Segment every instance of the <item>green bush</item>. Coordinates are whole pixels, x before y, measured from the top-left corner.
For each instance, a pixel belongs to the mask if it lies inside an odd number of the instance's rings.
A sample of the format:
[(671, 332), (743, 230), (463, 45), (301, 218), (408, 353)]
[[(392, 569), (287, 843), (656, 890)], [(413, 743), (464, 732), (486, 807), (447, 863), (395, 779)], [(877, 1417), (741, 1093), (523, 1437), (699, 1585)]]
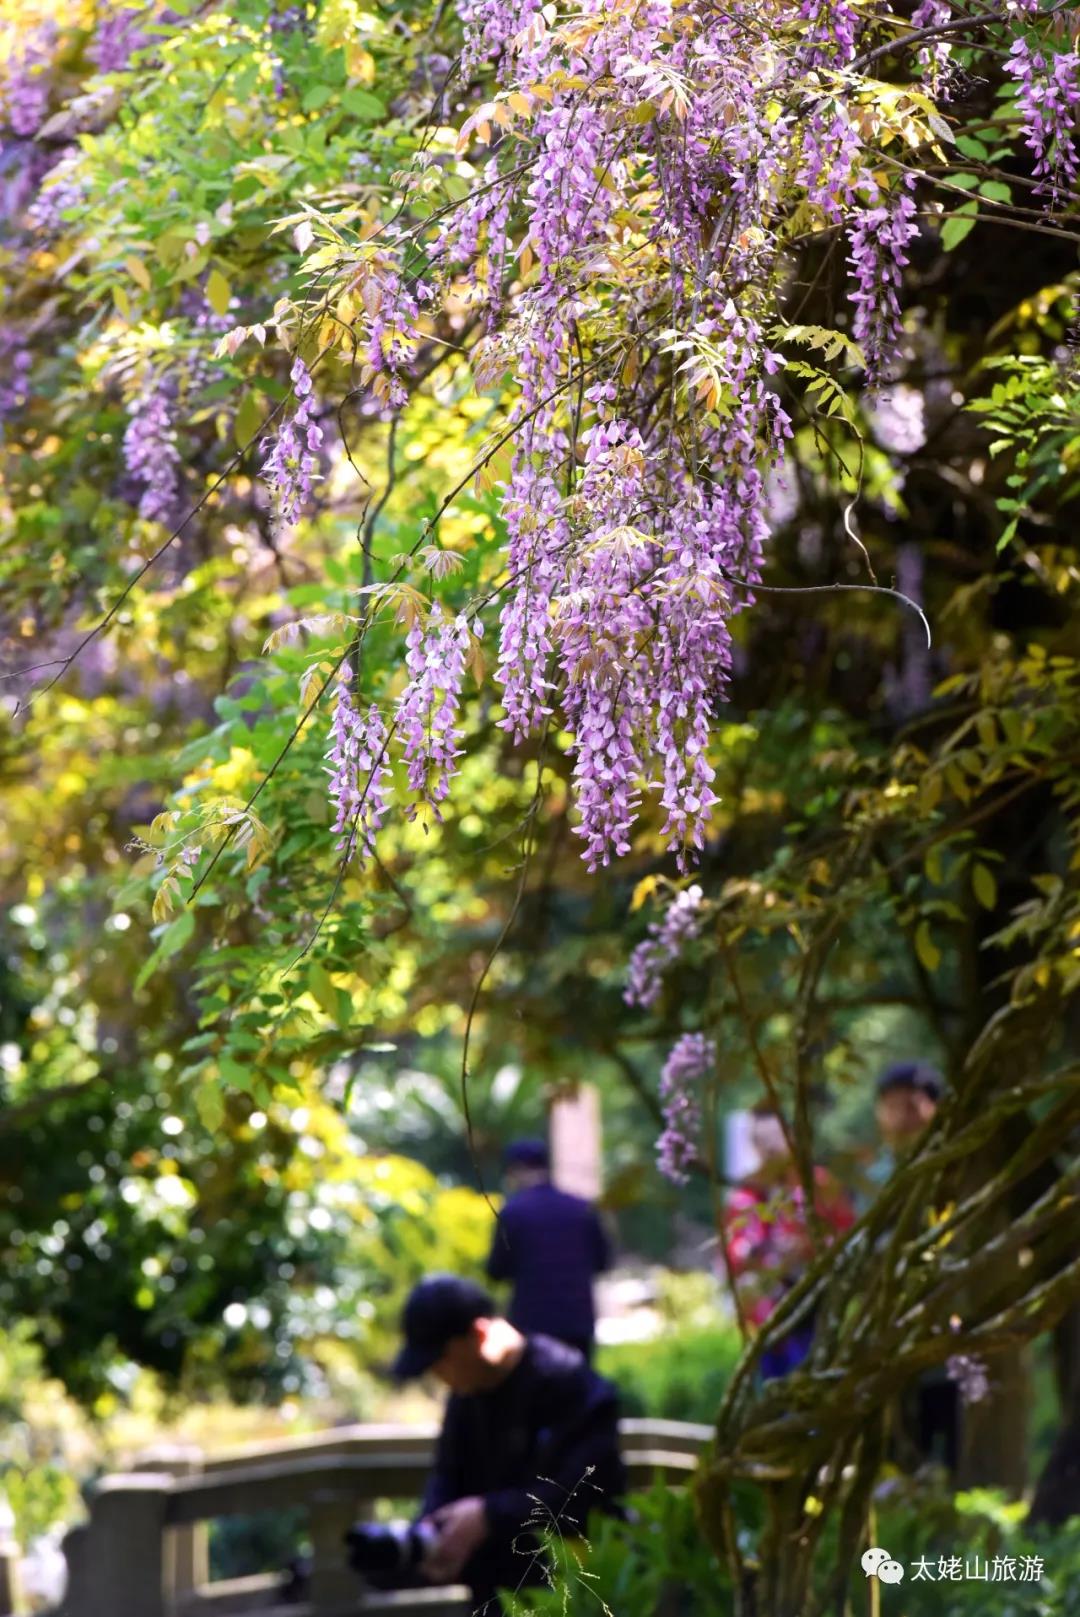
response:
[(296, 1507), (291, 1509), (233, 1516), (211, 1521), (209, 1537), (209, 1566), (211, 1579), (231, 1579), (262, 1573), (285, 1572), (292, 1561), (308, 1551), (306, 1507)]
[(689, 1492), (658, 1483), (650, 1492), (631, 1496), (632, 1522), (592, 1519), (588, 1541), (566, 1541), (547, 1535), (552, 1569), (550, 1587), (524, 1591), (503, 1600), (509, 1617), (603, 1617), (605, 1610), (613, 1617), (654, 1617), (662, 1609), (666, 1617), (718, 1617), (732, 1610), (731, 1591), (718, 1564), (702, 1543)]
[[(1025, 1508), (988, 1489), (952, 1495), (941, 1486), (918, 1478), (889, 1477), (875, 1491), (873, 1536), (906, 1570), (901, 1584), (872, 1589), (857, 1563), (852, 1572), (846, 1611), (878, 1610), (882, 1617), (1080, 1617), (1080, 1517), (1053, 1531), (1031, 1530), (1024, 1523)], [(593, 1521), (588, 1542), (548, 1540), (553, 1571), (550, 1588), (524, 1591), (507, 1603), (508, 1617), (604, 1617), (706, 1617), (729, 1617), (733, 1595), (726, 1575), (704, 1547), (695, 1518), (691, 1493), (658, 1484), (648, 1493), (631, 1496), (631, 1522)], [(735, 1503), (739, 1538), (750, 1568), (760, 1531), (760, 1496), (742, 1490)], [(836, 1609), (830, 1586), (835, 1567), (836, 1522), (832, 1522), (818, 1550), (815, 1583), (821, 1610)], [(936, 1573), (938, 1558), (959, 1558), (958, 1579), (915, 1575), (920, 1558)], [(996, 1556), (1012, 1558), (1016, 1576), (995, 1582), (981, 1575)], [(1018, 1575), (1026, 1559), (1041, 1562), (1041, 1576), (1023, 1579)]]
[(737, 1329), (722, 1325), (708, 1325), (672, 1331), (649, 1342), (621, 1344), (600, 1349), (596, 1367), (619, 1386), (624, 1414), (711, 1423), (742, 1350)]

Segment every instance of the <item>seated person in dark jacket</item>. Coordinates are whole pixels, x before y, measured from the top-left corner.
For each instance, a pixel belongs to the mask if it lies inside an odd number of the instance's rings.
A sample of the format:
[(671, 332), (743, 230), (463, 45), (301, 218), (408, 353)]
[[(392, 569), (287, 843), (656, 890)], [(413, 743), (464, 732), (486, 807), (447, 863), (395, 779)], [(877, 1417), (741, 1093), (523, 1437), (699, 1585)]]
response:
[(587, 1358), (591, 1357), (595, 1325), (592, 1280), (611, 1265), (609, 1244), (598, 1212), (588, 1201), (557, 1189), (551, 1182), (547, 1150), (540, 1140), (513, 1143), (506, 1152), (507, 1200), (499, 1216), (487, 1267), (492, 1280), (509, 1280), (514, 1285), (508, 1319), (522, 1332), (540, 1332), (578, 1348)]
[(542, 1582), (544, 1570), (535, 1533), (548, 1527), (568, 1537), (580, 1536), (590, 1509), (616, 1513), (625, 1480), (618, 1442), (618, 1407), (616, 1389), (590, 1369), (579, 1352), (543, 1335), (526, 1336), (496, 1314), (492, 1300), (478, 1285), (452, 1276), (433, 1276), (420, 1283), (409, 1296), (402, 1319), (405, 1344), (394, 1366), (397, 1376), (408, 1379), (430, 1371), (451, 1391), (420, 1518), (439, 1530), (423, 1561), (423, 1573), (430, 1583), (466, 1582), (488, 1617), (500, 1612), (496, 1591)]

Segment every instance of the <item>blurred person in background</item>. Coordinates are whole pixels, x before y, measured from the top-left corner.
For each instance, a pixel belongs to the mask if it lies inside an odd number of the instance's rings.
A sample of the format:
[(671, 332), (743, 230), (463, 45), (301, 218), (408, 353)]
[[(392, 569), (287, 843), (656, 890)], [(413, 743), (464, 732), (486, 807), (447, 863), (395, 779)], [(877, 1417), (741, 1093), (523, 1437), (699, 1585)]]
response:
[(509, 1281), (513, 1289), (507, 1318), (520, 1332), (544, 1334), (575, 1347), (589, 1360), (594, 1349), (595, 1316), (593, 1289), (595, 1277), (610, 1267), (612, 1250), (598, 1210), (588, 1201), (558, 1189), (552, 1184), (548, 1151), (542, 1140), (519, 1140), (508, 1147), (504, 1160), (507, 1199), (499, 1215), (487, 1266), (488, 1276), (495, 1281)]
[(422, 1578), (429, 1583), (467, 1582), (484, 1617), (500, 1617), (499, 1591), (544, 1583), (546, 1563), (536, 1533), (547, 1527), (566, 1537), (580, 1537), (593, 1510), (620, 1516), (625, 1479), (619, 1446), (618, 1397), (615, 1387), (591, 1369), (577, 1350), (551, 1338), (521, 1331), (499, 1315), (490, 1296), (473, 1282), (446, 1275), (428, 1277), (414, 1288), (405, 1305), (402, 1323), (404, 1344), (393, 1367), (399, 1380), (432, 1373), (450, 1392), (418, 1524), (423, 1534)]
[(876, 1087), (875, 1116), (882, 1145), (880, 1177), (886, 1178), (890, 1175), (898, 1156), (907, 1150), (923, 1133), (935, 1116), (944, 1088), (942, 1076), (937, 1069), (922, 1061), (902, 1061), (890, 1065), (879, 1076)]

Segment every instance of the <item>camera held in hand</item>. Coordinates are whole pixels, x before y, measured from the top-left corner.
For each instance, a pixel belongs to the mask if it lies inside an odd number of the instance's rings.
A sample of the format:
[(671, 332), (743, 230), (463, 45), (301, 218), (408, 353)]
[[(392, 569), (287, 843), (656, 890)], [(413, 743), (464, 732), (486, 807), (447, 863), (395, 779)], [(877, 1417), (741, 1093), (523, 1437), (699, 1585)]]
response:
[(387, 1523), (356, 1523), (346, 1534), (349, 1566), (368, 1580), (418, 1573), (429, 1547), (438, 1539), (438, 1530), (430, 1523), (398, 1521)]

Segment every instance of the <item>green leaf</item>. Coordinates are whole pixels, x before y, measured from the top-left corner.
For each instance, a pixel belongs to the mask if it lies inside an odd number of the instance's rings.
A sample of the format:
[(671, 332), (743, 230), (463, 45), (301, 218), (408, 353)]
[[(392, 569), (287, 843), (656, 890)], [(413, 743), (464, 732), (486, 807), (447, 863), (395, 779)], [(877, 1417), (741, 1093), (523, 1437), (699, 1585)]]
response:
[(951, 252), (964, 241), (974, 227), (978, 213), (978, 203), (974, 201), (964, 204), (944, 222), (941, 233), (942, 246), (946, 252)]
[(384, 120), (386, 113), (385, 105), (379, 98), (367, 91), (359, 88), (352, 88), (345, 92), (341, 99), (342, 107), (361, 122), (374, 122)]
[(242, 1064), (229, 1054), (223, 1053), (218, 1060), (218, 1067), (222, 1079), (232, 1087), (245, 1092), (249, 1092), (255, 1077), (253, 1070), (249, 1067)]
[(134, 987), (139, 990), (147, 983), (158, 967), (181, 950), (192, 937), (195, 924), (194, 910), (187, 908), (165, 928), (154, 951), (145, 962), (135, 979)]
[(244, 396), (237, 410), (234, 425), (234, 436), (238, 447), (244, 447), (255, 438), (267, 413), (263, 402), (259, 395), (249, 391)]
[(1006, 203), (1011, 203), (1013, 199), (1011, 187), (1003, 182), (992, 180), (985, 180), (979, 186), (979, 194), (989, 199)]

